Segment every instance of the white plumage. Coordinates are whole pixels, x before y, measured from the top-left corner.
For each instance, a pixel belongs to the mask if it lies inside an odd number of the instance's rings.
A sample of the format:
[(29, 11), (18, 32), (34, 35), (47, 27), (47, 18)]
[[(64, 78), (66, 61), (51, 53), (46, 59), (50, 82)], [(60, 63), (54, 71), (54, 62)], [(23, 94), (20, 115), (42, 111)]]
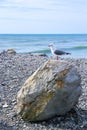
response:
[(66, 55), (70, 54), (70, 53), (59, 50), (55, 49), (54, 48), (53, 44), (49, 44), (50, 49), (52, 54), (55, 56), (56, 55), (57, 56), (57, 60), (58, 60), (58, 56), (61, 55)]

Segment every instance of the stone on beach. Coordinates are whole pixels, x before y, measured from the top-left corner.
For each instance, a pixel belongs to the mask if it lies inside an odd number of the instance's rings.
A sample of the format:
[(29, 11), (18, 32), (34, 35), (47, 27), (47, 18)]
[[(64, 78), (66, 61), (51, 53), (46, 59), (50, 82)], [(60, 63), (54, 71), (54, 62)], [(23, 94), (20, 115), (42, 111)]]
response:
[(16, 51), (14, 49), (10, 48), (6, 50), (8, 51), (7, 52), (12, 54), (16, 54)]
[(50, 60), (43, 64), (33, 75), (32, 75), (28, 78), (21, 89), (18, 93), (17, 100), (17, 105), (16, 110), (17, 108), (17, 113), (19, 113), (21, 114), (23, 119), (31, 121), (40, 121), (49, 119), (55, 116), (62, 115), (66, 114), (69, 110), (70, 111), (78, 101), (79, 97), (81, 93), (81, 85), (80, 87), (81, 80), (76, 68), (66, 61), (60, 60), (58, 61), (54, 60)]

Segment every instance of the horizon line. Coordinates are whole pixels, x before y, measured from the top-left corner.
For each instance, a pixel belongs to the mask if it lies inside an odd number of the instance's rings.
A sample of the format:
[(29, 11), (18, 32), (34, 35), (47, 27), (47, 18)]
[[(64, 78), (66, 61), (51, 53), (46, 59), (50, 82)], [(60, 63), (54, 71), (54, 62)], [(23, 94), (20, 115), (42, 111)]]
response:
[(82, 35), (87, 35), (87, 33), (0, 33), (0, 35), (79, 35), (77, 34)]

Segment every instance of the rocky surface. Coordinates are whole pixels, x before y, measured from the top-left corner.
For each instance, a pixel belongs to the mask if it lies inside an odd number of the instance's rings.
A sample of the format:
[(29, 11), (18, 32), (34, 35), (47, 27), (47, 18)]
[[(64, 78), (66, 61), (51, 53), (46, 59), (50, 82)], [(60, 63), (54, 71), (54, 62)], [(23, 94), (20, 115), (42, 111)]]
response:
[(10, 48), (8, 50), (7, 48), (7, 53), (14, 54), (16, 54), (16, 51), (14, 49)]
[(35, 71), (25, 82), (21, 89), (18, 93), (17, 100), (17, 113), (19, 113), (21, 114), (23, 119), (30, 121), (40, 121), (49, 119), (59, 115), (64, 115), (74, 107), (78, 101), (78, 99), (81, 94), (81, 79), (79, 74), (77, 71), (77, 69), (68, 62), (63, 60), (49, 60), (46, 62)]
[(50, 120), (36, 123), (28, 122), (24, 121), (21, 117), (22, 116), (17, 116), (15, 113), (15, 107), (17, 103), (17, 93), (20, 89), (22, 85), (23, 85), (25, 81), (32, 73), (36, 71), (36, 69), (46, 61), (48, 60), (48, 58), (43, 56), (32, 55), (28, 54), (9, 54), (5, 52), (4, 52), (0, 54), (0, 130), (86, 130), (87, 128), (87, 59), (66, 59), (66, 60), (76, 67), (78, 71), (81, 76), (81, 80), (82, 94), (80, 98), (79, 99), (78, 105), (64, 116), (59, 116)]

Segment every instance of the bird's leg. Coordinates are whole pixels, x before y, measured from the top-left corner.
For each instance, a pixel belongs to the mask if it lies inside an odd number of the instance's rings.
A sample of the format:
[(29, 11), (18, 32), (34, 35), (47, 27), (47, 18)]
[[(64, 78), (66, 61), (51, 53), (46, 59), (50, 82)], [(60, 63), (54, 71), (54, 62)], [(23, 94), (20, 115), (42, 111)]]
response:
[(57, 61), (59, 59), (57, 55)]

